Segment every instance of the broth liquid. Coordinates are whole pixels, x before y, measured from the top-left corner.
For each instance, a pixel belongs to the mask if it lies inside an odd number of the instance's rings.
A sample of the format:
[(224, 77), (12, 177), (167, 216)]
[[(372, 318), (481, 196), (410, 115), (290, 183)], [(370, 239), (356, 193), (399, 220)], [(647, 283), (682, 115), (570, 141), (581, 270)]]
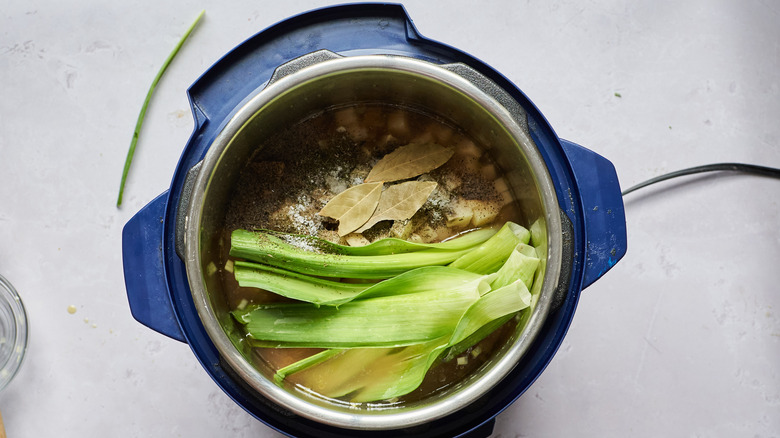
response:
[[(408, 109), (378, 104), (359, 104), (352, 106), (327, 110), (280, 131), (259, 146), (239, 177), (226, 212), (222, 242), (230, 242), (230, 232), (236, 229), (267, 229), (315, 236), (341, 244), (349, 244), (336, 233), (337, 222), (316, 214), (335, 195), (348, 188), (361, 183), (377, 160), (398, 147), (411, 143), (433, 142), (455, 149), (455, 154), (446, 164), (416, 179), (437, 181), (438, 185), (424, 206), (407, 222), (394, 225), (392, 221), (381, 222), (362, 234), (370, 241), (391, 236), (427, 242), (438, 242), (473, 227), (473, 223), (447, 227), (447, 219), (460, 202), (479, 207), (484, 226), (512, 221), (521, 223), (517, 205), (499, 170), (486, 151), (458, 128), (426, 114)], [(483, 365), (512, 334), (517, 321), (513, 319), (456, 358), (446, 362), (440, 361), (431, 368), (419, 388), (399, 399), (377, 402), (389, 406), (422, 399), (457, 383)], [(226, 301), (230, 310), (253, 304), (291, 300), (259, 289), (239, 287), (231, 272), (227, 244), (222, 250), (220, 274)], [(296, 348), (288, 349), (254, 348), (253, 357), (256, 367), (275, 371), (321, 350)], [(399, 224), (408, 236), (398, 236)]]

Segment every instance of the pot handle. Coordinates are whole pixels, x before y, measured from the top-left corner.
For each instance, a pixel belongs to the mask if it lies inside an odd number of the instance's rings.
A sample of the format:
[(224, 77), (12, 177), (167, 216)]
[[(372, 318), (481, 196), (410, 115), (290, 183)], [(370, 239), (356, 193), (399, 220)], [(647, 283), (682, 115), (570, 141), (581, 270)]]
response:
[[(227, 117), (240, 103), (244, 96), (250, 96), (266, 84), (277, 66), (318, 49), (327, 49), (333, 52), (362, 51), (373, 53), (390, 50), (411, 56), (416, 52), (408, 50), (407, 45), (428, 43), (417, 32), (403, 5), (384, 3), (357, 3), (325, 7), (288, 18), (257, 33), (229, 52), (205, 72), (188, 90), (197, 125), (208, 120), (221, 120)], [(405, 45), (407, 39), (412, 42)]]
[(561, 145), (570, 162), (583, 208), (583, 220), (585, 228), (586, 250), (582, 290), (590, 285), (615, 265), (625, 254), (627, 247), (626, 220), (622, 196), (615, 168), (611, 162), (598, 154), (572, 142), (561, 139)]
[(163, 239), (163, 223), (168, 197), (167, 190), (148, 204), (132, 217), (123, 228), (122, 239), (122, 253), (125, 282), (131, 313), (138, 322), (162, 334), (182, 342), (186, 341), (173, 309), (165, 275), (162, 249), (164, 244)]

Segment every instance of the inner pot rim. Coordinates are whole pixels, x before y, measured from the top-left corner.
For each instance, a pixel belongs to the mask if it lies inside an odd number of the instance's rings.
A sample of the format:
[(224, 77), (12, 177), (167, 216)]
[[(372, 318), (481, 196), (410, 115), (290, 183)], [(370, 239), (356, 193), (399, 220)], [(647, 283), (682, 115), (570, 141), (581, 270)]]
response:
[[(540, 331), (549, 311), (561, 268), (561, 221), (557, 199), (547, 167), (529, 136), (522, 128), (523, 123), (483, 89), (462, 76), (435, 64), (407, 57), (380, 55), (368, 55), (333, 59), (309, 66), (276, 80), (246, 102), (225, 125), (216, 137), (206, 154), (194, 185), (187, 216), (185, 236), (185, 261), (188, 280), (198, 315), (209, 337), (222, 357), (244, 382), (264, 397), (297, 415), (332, 426), (364, 430), (384, 430), (404, 428), (424, 423), (450, 415), (481, 397), (510, 373)], [(475, 101), (498, 121), (517, 143), (533, 172), (542, 200), (548, 245), (547, 264), (539, 300), (526, 327), (506, 353), (491, 364), (479, 379), (478, 383), (447, 389), (447, 397), (432, 403), (397, 410), (363, 411), (329, 408), (309, 402), (276, 385), (248, 362), (234, 346), (219, 323), (210, 302), (203, 276), (201, 238), (200, 233), (203, 204), (214, 169), (218, 166), (228, 146), (252, 118), (267, 105), (297, 87), (326, 76), (337, 74), (347, 74), (367, 70), (387, 70), (416, 76), (438, 85), (448, 87)]]

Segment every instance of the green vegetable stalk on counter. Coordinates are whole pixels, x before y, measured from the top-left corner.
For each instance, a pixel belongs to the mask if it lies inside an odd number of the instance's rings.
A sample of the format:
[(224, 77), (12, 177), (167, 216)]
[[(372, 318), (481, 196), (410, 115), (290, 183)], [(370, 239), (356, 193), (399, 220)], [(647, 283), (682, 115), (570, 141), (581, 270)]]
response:
[(131, 163), (134, 155), (140, 132), (150, 100), (155, 89), (162, 76), (170, 64), (205, 13), (205, 9), (199, 13), (195, 20), (184, 33), (172, 51), (164, 62), (153, 80), (145, 98), (138, 116), (126, 159), (123, 169), (117, 201), (117, 207), (121, 206), (123, 198), (123, 194)]

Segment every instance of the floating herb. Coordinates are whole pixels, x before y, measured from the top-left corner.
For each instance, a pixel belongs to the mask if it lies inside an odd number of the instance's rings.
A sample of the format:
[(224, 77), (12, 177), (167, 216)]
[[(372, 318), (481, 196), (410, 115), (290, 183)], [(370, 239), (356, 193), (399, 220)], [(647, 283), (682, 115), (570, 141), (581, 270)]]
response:
[(418, 176), (440, 167), (452, 157), (454, 150), (434, 143), (424, 143), (420, 144), (412, 143), (398, 148), (394, 151), (384, 156), (372, 169), (365, 181), (370, 182), (380, 181), (389, 182), (402, 180)]
[(384, 220), (403, 220), (411, 218), (422, 206), (436, 187), (438, 183), (427, 181), (410, 181), (390, 186), (382, 193), (375, 211), (365, 224), (355, 231), (361, 233), (370, 228), (377, 223)]
[(344, 236), (354, 231), (366, 223), (375, 211), (379, 202), (383, 184), (382, 182), (377, 182), (358, 185), (350, 188), (340, 193), (328, 202), (325, 206), (319, 213), (322, 216), (330, 217), (339, 221), (338, 232), (339, 236)]

